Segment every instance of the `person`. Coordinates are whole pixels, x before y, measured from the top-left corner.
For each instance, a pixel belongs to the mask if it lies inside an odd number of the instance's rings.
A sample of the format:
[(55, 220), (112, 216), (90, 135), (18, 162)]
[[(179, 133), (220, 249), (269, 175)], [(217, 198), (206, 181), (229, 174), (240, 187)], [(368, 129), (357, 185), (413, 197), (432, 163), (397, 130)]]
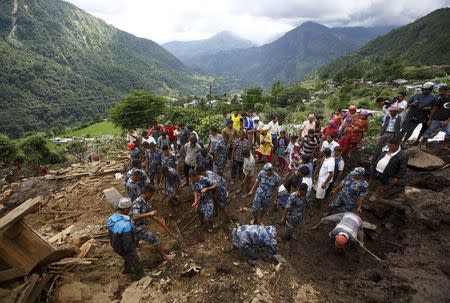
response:
[(143, 182), (141, 182), (143, 178), (143, 172), (139, 170), (135, 170), (131, 176), (128, 180), (125, 186), (128, 195), (131, 200), (132, 202), (142, 194), (143, 186), (144, 186)]
[(339, 213), (328, 216), (323, 218), (314, 226), (310, 229), (317, 229), (319, 225), (324, 224), (333, 223), (337, 224), (333, 230), (329, 234), (330, 238), (334, 239), (335, 247), (340, 249), (345, 248), (349, 241), (354, 242), (359, 242), (362, 246), (364, 242), (363, 222), (361, 218), (356, 214), (351, 212), (346, 212), (344, 213)]
[(127, 132), (126, 139), (128, 143), (135, 143), (137, 141), (138, 137), (138, 136), (137, 132), (133, 129), (129, 128)]
[(229, 136), (227, 133), (224, 133), (221, 140), (218, 141), (215, 146), (214, 153), (214, 160), (216, 165), (216, 169), (217, 173), (221, 176), (223, 175), (226, 164), (229, 154), (230, 147)]
[(365, 173), (365, 169), (362, 167), (355, 167), (345, 178), (340, 184), (333, 188), (332, 193), (334, 194), (340, 192), (336, 199), (333, 200), (330, 205), (330, 208), (335, 208), (339, 209), (339, 212), (350, 212), (354, 210), (355, 206), (357, 206), (357, 213), (360, 214), (362, 213), (362, 205), (364, 200), (367, 195), (368, 189), (368, 183), (363, 177)]
[(223, 112), (222, 115), (223, 121), (222, 125), (223, 123), (223, 127), (226, 127), (228, 125), (228, 121), (230, 120), (228, 116), (228, 113), (227, 112)]
[(226, 134), (227, 135), (231, 143), (235, 138), (239, 137), (238, 136), (238, 132), (233, 126), (233, 122), (230, 120), (229, 120), (227, 125), (222, 131), (222, 136), (223, 138)]
[(252, 154), (249, 150), (245, 150), (243, 153), (244, 160), (243, 165), (244, 180), (241, 184), (240, 190), (239, 188), (236, 193), (240, 193), (244, 187), (245, 186), (247, 190), (247, 192), (250, 191), (249, 185), (250, 186), (252, 186), (255, 169), (255, 159)]
[(241, 129), (241, 125), (242, 115), (240, 114), (238, 109), (235, 109), (230, 117), (230, 119), (232, 122), (232, 126), (235, 131), (240, 131)]
[(278, 116), (273, 116), (272, 120), (267, 124), (268, 130), (268, 132), (272, 137), (271, 143), (275, 143), (278, 137), (280, 130), (279, 124), (279, 120)]
[(162, 149), (163, 146), (170, 146), (170, 142), (166, 132), (162, 132), (161, 134), (162, 135), (158, 137), (156, 146), (158, 149)]
[(344, 133), (341, 137), (338, 142), (339, 146), (342, 147), (342, 155), (350, 157), (351, 155), (349, 152), (350, 144), (351, 140), (351, 136), (353, 129), (350, 127), (348, 127), (344, 129)]
[[(200, 166), (196, 168), (196, 172), (201, 175), (206, 177), (213, 181), (214, 185), (215, 184), (219, 186), (213, 191), (213, 196), (215, 203), (215, 209), (220, 210), (225, 214), (226, 220), (229, 220), (228, 216), (225, 211), (225, 208), (228, 203), (228, 199), (227, 184), (226, 180), (211, 170), (206, 170), (204, 167)], [(216, 211), (216, 214), (220, 212)]]
[(154, 137), (155, 140), (157, 140), (160, 133), (164, 132), (165, 130), (164, 126), (156, 121), (153, 121), (152, 126), (152, 127), (148, 133), (147, 136), (150, 137)]
[(185, 156), (184, 163), (184, 173), (186, 180), (183, 186), (187, 186), (189, 182), (189, 171), (194, 169), (197, 163), (197, 154), (200, 153), (201, 147), (197, 142), (197, 138), (195, 136), (191, 136), (189, 139), (189, 143), (186, 143), (182, 148), (182, 152)]
[(336, 108), (333, 115), (332, 119), (336, 122), (337, 126), (337, 129), (339, 129), (341, 124), (342, 124), (342, 109), (340, 108)]
[(315, 128), (314, 135), (318, 141), (319, 139), (320, 141), (321, 136), (322, 122), (324, 118), (323, 115), (317, 115), (317, 117), (315, 123)]
[(219, 184), (215, 183), (210, 178), (203, 176), (193, 169), (190, 169), (189, 176), (192, 181), (192, 187), (195, 194), (195, 201), (198, 200), (198, 204), (194, 207), (199, 217), (201, 224), (201, 226), (205, 224), (209, 232), (212, 232), (212, 221), (214, 210), (213, 191), (218, 188)]
[(208, 144), (208, 151), (210, 154), (214, 154), (215, 147), (218, 141), (222, 139), (222, 137), (219, 133), (218, 135), (218, 131), (216, 127), (211, 127), (209, 131)]
[[(422, 123), (422, 127), (426, 126), (428, 117), (431, 109), (433, 105), (436, 101), (436, 97), (432, 92), (435, 85), (431, 82), (426, 82), (422, 87), (421, 93), (413, 95), (408, 101), (408, 108), (410, 108), (409, 112), (406, 115), (404, 122), (403, 122), (401, 134), (403, 138), (403, 142), (407, 142), (410, 137), (418, 125)], [(420, 140), (420, 133), (416, 141)]]
[(256, 132), (254, 120), (255, 114), (254, 116), (254, 112), (251, 108), (247, 111), (247, 115), (244, 117), (243, 122), (243, 128), (245, 131), (247, 135), (247, 138), (251, 148), (253, 149), (254, 143), (254, 137)]
[(201, 166), (208, 170), (212, 170), (214, 161), (212, 155), (208, 153), (208, 149), (206, 148), (202, 148), (198, 154), (197, 152), (196, 161), (196, 167)]
[(269, 163), (273, 162), (272, 161), (272, 141), (273, 137), (269, 132), (269, 127), (265, 126), (262, 130), (260, 137), (260, 145), (257, 152), (256, 153), (256, 157), (258, 160), (262, 160), (265, 156), (266, 161)]
[(144, 138), (142, 142), (143, 147), (145, 144), (148, 148), (148, 146), (150, 143), (156, 144), (156, 141), (153, 136), (149, 136), (145, 138)]
[(350, 107), (349, 105), (348, 111), (344, 114), (342, 118), (343, 120), (339, 130), (339, 134), (342, 134), (344, 129), (347, 127), (350, 127), (353, 121), (358, 115), (357, 111), (357, 107), (353, 105), (351, 105)]
[(324, 158), (325, 158), (321, 166), (318, 177), (318, 181), (316, 191), (316, 198), (320, 200), (325, 198), (327, 189), (331, 182), (333, 178), (335, 167), (335, 159), (332, 157), (330, 148), (325, 148), (323, 151)]
[(260, 136), (263, 126), (264, 128), (264, 123), (261, 121), (260, 120), (259, 116), (256, 115), (254, 118), (254, 126), (256, 131), (254, 132), (256, 140), (254, 141), (256, 146), (258, 146), (260, 143)]
[(278, 195), (278, 188), (281, 183), (281, 178), (274, 172), (273, 167), (271, 163), (266, 163), (263, 168), (259, 173), (253, 187), (249, 193), (248, 196), (255, 194), (252, 207), (252, 214), (254, 218), (253, 223), (256, 224), (263, 224), (264, 217), (267, 210), (272, 199), (275, 209), (277, 205)]
[(407, 158), (396, 139), (391, 139), (388, 143), (387, 150), (379, 153), (374, 159), (372, 166), (371, 178), (369, 182), (369, 186), (373, 191), (373, 195), (369, 199), (369, 201), (375, 201), (379, 190), (383, 187), (389, 184), (397, 184), (403, 177), (406, 171)]
[(448, 86), (443, 85), (439, 89), (439, 94), (436, 101), (433, 105), (433, 108), (427, 123), (428, 123), (429, 127), (425, 132), (422, 140), (420, 143), (420, 148), (426, 148), (427, 140), (432, 136), (433, 132), (440, 129), (445, 132), (444, 144), (447, 144), (450, 136), (450, 103), (449, 90)]
[(231, 178), (231, 185), (234, 185), (238, 178), (236, 177), (243, 178), (243, 173), (242, 169), (244, 160), (243, 152), (246, 150), (250, 150), (250, 146), (246, 135), (243, 130), (239, 132), (239, 137), (233, 141), (232, 146), (232, 157), (233, 163), (232, 161)]
[(246, 256), (250, 265), (255, 266), (258, 258), (257, 248), (266, 248), (268, 253), (269, 260), (274, 261), (277, 253), (277, 231), (274, 226), (254, 225), (242, 225), (232, 229), (231, 236), (233, 246), (243, 252)]
[(386, 146), (387, 142), (393, 139), (395, 140), (399, 140), (400, 136), (402, 121), (402, 116), (398, 115), (399, 111), (398, 107), (391, 106), (389, 109), (389, 114), (385, 117), (380, 134), (380, 136), (377, 141), (374, 153), (376, 155), (381, 152), (382, 148)]
[(173, 125), (171, 121), (167, 121), (166, 124), (165, 128), (169, 141), (169, 148), (173, 150), (175, 150), (177, 142), (177, 138), (175, 134), (176, 127)]
[(364, 133), (368, 131), (368, 116), (369, 114), (367, 110), (361, 110), (358, 116), (356, 116), (353, 120), (351, 124), (352, 130), (352, 134), (350, 138), (350, 144), (349, 153), (357, 149), (357, 145), (362, 141), (364, 137)]
[(315, 130), (315, 115), (313, 114), (309, 114), (307, 120), (305, 120), (301, 126), (301, 132), (300, 134), (302, 138), (308, 135), (308, 132), (310, 129)]
[(123, 198), (119, 200), (117, 212), (110, 216), (107, 221), (107, 227), (112, 248), (116, 253), (124, 259), (124, 268), (122, 273), (126, 274), (130, 273), (134, 274), (136, 280), (139, 280), (144, 274), (143, 266), (140, 261), (136, 246), (136, 242), (132, 223), (128, 214), (132, 204), (129, 198)]
[(302, 182), (298, 187), (296, 191), (289, 195), (286, 206), (282, 214), (281, 223), (284, 224), (284, 231), (283, 238), (286, 240), (291, 240), (294, 229), (303, 219), (305, 215), (306, 207), (308, 203), (307, 194), (308, 186)]
[(294, 148), (294, 146), (295, 144), (300, 145), (296, 142), (298, 141), (298, 136), (296, 135), (294, 135), (290, 137), (289, 143), (286, 148), (284, 155), (284, 168), (281, 173), (282, 176), (284, 176), (284, 172), (288, 172), (290, 167), (290, 155)]
[(169, 200), (169, 201), (176, 200), (178, 199), (177, 194), (178, 191), (180, 186), (180, 178), (178, 174), (177, 170), (172, 167), (168, 166), (163, 166), (161, 172), (162, 177), (161, 178), (160, 184), (160, 188), (164, 188), (162, 187), (165, 186), (165, 192)]
[(334, 159), (335, 161), (335, 166), (332, 180), (329, 185), (326, 192), (326, 197), (328, 197), (331, 193), (335, 183), (340, 183), (343, 178), (343, 173), (345, 166), (345, 162), (342, 156), (342, 149), (340, 146), (336, 146), (335, 151)]
[[(277, 205), (283, 209), (286, 207), (290, 194), (298, 188), (300, 184), (303, 184), (303, 178), (309, 174), (309, 168), (306, 166), (302, 166), (292, 173), (287, 176), (282, 184), (279, 188), (278, 193), (278, 201)], [(308, 191), (308, 184), (307, 186), (306, 191)]]
[(190, 137), (195, 136), (196, 140), (197, 138), (197, 143), (201, 146), (203, 147), (203, 144), (198, 134), (195, 130), (195, 127), (192, 125), (188, 125), (187, 127), (190, 133)]
[(161, 256), (164, 261), (169, 261), (173, 259), (174, 255), (170, 254), (166, 254), (159, 237), (157, 234), (148, 231), (146, 219), (151, 217), (155, 217), (157, 214), (156, 210), (151, 211), (151, 205), (149, 201), (155, 191), (155, 187), (151, 184), (147, 184), (144, 188), (142, 194), (137, 199), (133, 201), (131, 208), (128, 215), (129, 215), (133, 223), (136, 242), (136, 245), (138, 245), (140, 240), (143, 240), (153, 245), (157, 253)]
[(136, 171), (140, 171), (142, 175), (142, 178), (140, 182), (141, 183), (140, 185), (141, 187), (146, 184), (151, 182), (150, 181), (149, 178), (145, 172), (141, 167), (142, 167), (141, 162), (137, 159), (133, 159), (131, 163), (131, 169), (129, 169), (125, 175), (124, 180), (125, 187), (128, 181), (134, 173)]
[(330, 119), (327, 127), (324, 128), (322, 132), (324, 139), (329, 134), (335, 137), (339, 136), (338, 135), (338, 128), (337, 124), (334, 119)]
[(177, 139), (178, 151), (181, 152), (182, 147), (189, 142), (190, 134), (189, 130), (188, 129), (185, 125), (184, 123), (180, 123), (179, 125), (178, 123), (177, 134)]
[(140, 150), (137, 145), (133, 142), (129, 142), (127, 145), (128, 149), (130, 152), (130, 159), (131, 161), (135, 159), (138, 160), (140, 160)]
[(287, 168), (287, 171), (288, 173), (296, 170), (300, 167), (301, 162), (301, 158), (302, 154), (301, 153), (301, 149), (300, 144), (296, 143), (293, 149), (289, 155), (289, 164)]
[(335, 138), (333, 135), (329, 134), (326, 136), (326, 140), (322, 143), (321, 150), (322, 154), (324, 150), (324, 149), (329, 148), (331, 151), (331, 155), (334, 159), (334, 150), (336, 146), (340, 146), (339, 145), (335, 140)]
[(167, 166), (167, 167), (175, 169), (177, 171), (178, 164), (178, 160), (176, 156), (172, 153), (169, 147), (169, 146), (166, 145), (162, 147), (161, 164), (162, 167)]
[(161, 167), (162, 151), (156, 147), (155, 143), (151, 143), (149, 149), (146, 153), (147, 172), (150, 179), (150, 183), (154, 185), (154, 184), (158, 185), (160, 180), (161, 174)]
[(315, 136), (315, 131), (313, 130), (309, 130), (308, 133), (309, 134), (305, 137), (304, 138), (302, 144), (303, 150), (302, 154), (307, 155), (305, 156), (311, 157), (313, 156), (319, 144), (319, 142), (317, 138)]
[(285, 170), (286, 163), (284, 159), (285, 159), (285, 155), (286, 153), (287, 147), (289, 144), (289, 138), (287, 138), (286, 133), (284, 130), (280, 132), (280, 137), (278, 138), (276, 146), (277, 146), (276, 155), (278, 159), (278, 162), (281, 168), (281, 173)]
[(406, 109), (408, 105), (408, 101), (405, 100), (406, 95), (406, 91), (399, 91), (397, 95), (394, 99), (394, 102), (385, 101), (383, 105), (383, 110), (382, 108), (386, 118), (390, 113), (390, 108), (393, 107), (398, 109), (398, 114), (401, 118), (403, 120), (405, 112)]
[(301, 156), (301, 166), (307, 166), (309, 168), (309, 172), (307, 176), (308, 178), (312, 178), (313, 177), (313, 173), (314, 167), (313, 163), (311, 163), (311, 157), (307, 155), (303, 154)]

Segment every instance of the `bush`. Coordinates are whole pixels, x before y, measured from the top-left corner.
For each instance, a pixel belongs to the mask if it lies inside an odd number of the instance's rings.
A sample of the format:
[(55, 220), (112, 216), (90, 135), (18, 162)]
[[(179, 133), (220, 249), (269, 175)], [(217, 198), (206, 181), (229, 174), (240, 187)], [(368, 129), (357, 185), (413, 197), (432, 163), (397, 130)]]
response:
[(195, 129), (199, 136), (201, 138), (205, 140), (208, 138), (209, 133), (209, 129), (212, 127), (216, 127), (219, 131), (220, 134), (222, 127), (223, 129), (223, 119), (222, 115), (213, 115), (211, 116), (207, 116), (202, 119), (199, 124), (196, 124), (196, 128)]
[(207, 116), (207, 112), (200, 110), (196, 108), (187, 108), (171, 107), (168, 111), (165, 116), (166, 120), (170, 120), (171, 122), (176, 124), (183, 123), (186, 125), (198, 125), (205, 116)]
[(278, 116), (279, 120), (279, 123), (282, 124), (288, 119), (289, 114), (289, 110), (285, 108), (275, 107), (271, 107), (270, 105), (266, 105), (264, 112), (265, 121), (262, 121), (267, 124), (273, 117), (274, 116)]
[(25, 162), (31, 166), (37, 168), (42, 164), (55, 164), (64, 161), (64, 157), (60, 154), (51, 151), (47, 145), (47, 139), (43, 136), (38, 134), (34, 134), (25, 138), (20, 141), (19, 146), (25, 156)]
[(85, 159), (88, 151), (88, 147), (87, 142), (77, 141), (72, 141), (66, 149), (66, 152), (71, 155), (75, 156), (80, 162), (84, 162)]
[(18, 150), (16, 146), (12, 140), (7, 136), (2, 134), (0, 134), (0, 160), (5, 162), (6, 166), (7, 165), (17, 157)]
[(381, 125), (381, 120), (379, 116), (370, 116), (369, 119), (369, 128), (367, 132), (366, 133), (366, 138), (372, 138), (378, 136), (381, 130), (382, 124)]

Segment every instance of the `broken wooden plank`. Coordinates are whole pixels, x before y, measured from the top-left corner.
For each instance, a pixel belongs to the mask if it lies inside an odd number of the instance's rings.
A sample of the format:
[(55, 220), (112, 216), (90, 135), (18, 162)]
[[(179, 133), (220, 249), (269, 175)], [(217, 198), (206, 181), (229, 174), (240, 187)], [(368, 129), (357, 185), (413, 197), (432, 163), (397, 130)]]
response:
[(34, 288), (39, 279), (39, 275), (37, 274), (32, 274), (27, 282), (28, 282), (28, 284), (25, 289), (21, 292), (19, 299), (18, 298), (17, 303), (24, 303), (33, 302), (28, 300), (28, 299)]
[(24, 217), (24, 216), (38, 208), (40, 204), (43, 200), (41, 195), (37, 197), (29, 199), (8, 213), (3, 217), (0, 220), (0, 231), (1, 231), (11, 226), (18, 221)]
[(69, 234), (73, 231), (74, 227), (74, 225), (70, 225), (70, 226), (64, 229), (64, 230), (52, 237), (48, 240), (51, 244), (56, 243), (60, 243), (64, 241)]
[(84, 258), (87, 254), (95, 241), (93, 238), (84, 243), (80, 248), (80, 252), (75, 256), (78, 258)]
[(44, 288), (53, 277), (53, 275), (49, 274), (43, 274), (42, 278), (39, 281), (34, 287), (31, 293), (28, 297), (28, 301), (26, 302), (35, 302), (39, 299), (42, 292)]
[(80, 178), (84, 176), (88, 176), (91, 174), (87, 172), (82, 172), (84, 173), (78, 173), (70, 175), (52, 176), (45, 176), (44, 178), (47, 180), (69, 180), (77, 178)]
[(92, 264), (92, 260), (93, 261), (99, 260), (96, 258), (81, 258), (76, 257), (72, 258), (66, 258), (54, 263), (50, 264), (50, 267), (54, 267), (72, 265), (85, 265)]
[(66, 258), (71, 257), (79, 253), (80, 251), (78, 247), (76, 246), (69, 246), (54, 251), (48, 256), (41, 261), (39, 262), (38, 266), (41, 266), (60, 261), (61, 260)]

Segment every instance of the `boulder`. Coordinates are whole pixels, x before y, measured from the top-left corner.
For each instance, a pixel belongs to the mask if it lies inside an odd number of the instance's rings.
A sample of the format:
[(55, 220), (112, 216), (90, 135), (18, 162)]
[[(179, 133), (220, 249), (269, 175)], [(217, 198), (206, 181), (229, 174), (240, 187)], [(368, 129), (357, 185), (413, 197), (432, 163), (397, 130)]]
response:
[(144, 277), (140, 280), (133, 283), (128, 287), (125, 290), (122, 295), (121, 303), (139, 303), (144, 292), (147, 287), (148, 287), (152, 280), (153, 279), (148, 276)]
[(71, 303), (85, 302), (89, 300), (91, 296), (90, 288), (86, 284), (79, 282), (73, 282), (71, 283), (62, 285), (57, 291), (58, 302)]
[(446, 163), (442, 159), (429, 153), (422, 151), (419, 147), (414, 147), (406, 150), (406, 154), (408, 158), (408, 165), (416, 168), (432, 170), (442, 167)]

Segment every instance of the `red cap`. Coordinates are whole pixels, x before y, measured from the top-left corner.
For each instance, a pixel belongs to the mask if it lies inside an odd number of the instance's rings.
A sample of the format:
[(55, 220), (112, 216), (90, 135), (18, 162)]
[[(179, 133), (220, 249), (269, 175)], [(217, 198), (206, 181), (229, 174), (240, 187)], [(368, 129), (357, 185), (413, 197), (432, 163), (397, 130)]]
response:
[(129, 150), (134, 149), (136, 145), (134, 144), (136, 143), (130, 142), (129, 141), (128, 145), (127, 145)]
[(348, 242), (348, 238), (343, 234), (338, 234), (335, 238), (335, 246), (338, 248), (344, 248)]

